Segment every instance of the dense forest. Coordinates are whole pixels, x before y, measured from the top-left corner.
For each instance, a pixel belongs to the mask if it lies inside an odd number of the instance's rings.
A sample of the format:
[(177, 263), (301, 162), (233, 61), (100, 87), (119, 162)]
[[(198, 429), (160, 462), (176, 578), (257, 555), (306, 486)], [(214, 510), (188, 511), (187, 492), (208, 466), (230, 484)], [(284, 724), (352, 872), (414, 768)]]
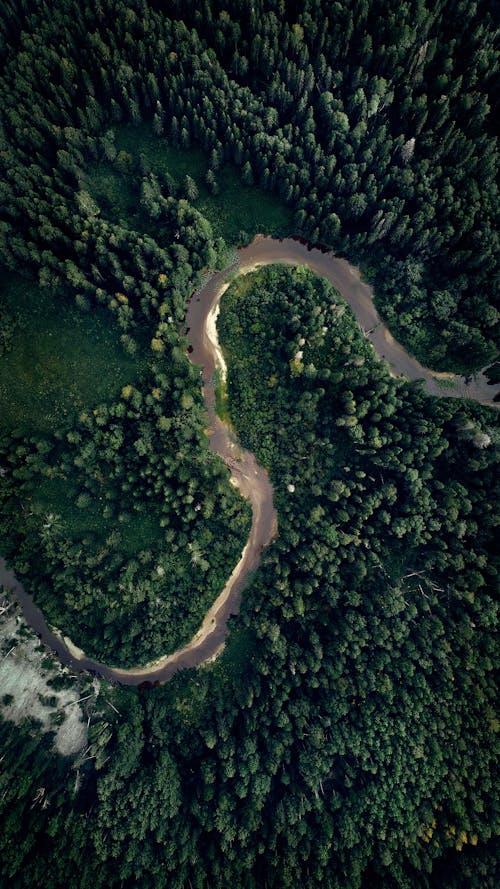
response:
[[(498, 207), (496, 121), (499, 115), (496, 5), (488, 0), (434, 0), (325, 2), (321, 0), (170, 0), (102, 0), (98, 2), (3, 0), (0, 20), (0, 550), (48, 617), (90, 655), (116, 665), (142, 664), (190, 640), (237, 560), (249, 532), (250, 508), (230, 483), (228, 470), (209, 449), (199, 370), (189, 362), (185, 325), (186, 301), (212, 270), (236, 264), (234, 248), (261, 233), (299, 237), (356, 262), (374, 287), (378, 309), (396, 338), (434, 370), (470, 373), (497, 360)], [(178, 674), (165, 686), (135, 690), (105, 685), (110, 706), (88, 716), (89, 747), (77, 757), (61, 757), (39, 725), (1, 721), (1, 886), (151, 889), (316, 889), (490, 889), (494, 884), (498, 815), (495, 797), (499, 723), (495, 713), (498, 591), (494, 543), (498, 523), (497, 412), (459, 399), (429, 397), (418, 384), (391, 378), (334, 288), (305, 269), (272, 267), (235, 279), (222, 299), (218, 332), (228, 365), (227, 409), (235, 431), (268, 470), (274, 486), (279, 532), (247, 587), (222, 656), (208, 667)]]

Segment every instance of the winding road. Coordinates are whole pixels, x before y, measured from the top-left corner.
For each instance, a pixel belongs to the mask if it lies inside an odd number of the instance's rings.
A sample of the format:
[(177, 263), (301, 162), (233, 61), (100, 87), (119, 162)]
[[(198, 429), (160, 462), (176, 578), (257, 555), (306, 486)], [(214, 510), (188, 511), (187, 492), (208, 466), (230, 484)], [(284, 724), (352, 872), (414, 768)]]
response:
[[(68, 639), (49, 627), (30, 596), (0, 557), (0, 586), (10, 589), (22, 608), (26, 621), (65, 664), (75, 671), (91, 671), (106, 679), (126, 685), (150, 684), (168, 681), (179, 670), (196, 667), (209, 662), (222, 650), (228, 632), (227, 623), (230, 616), (238, 611), (242, 591), (250, 573), (258, 567), (262, 550), (277, 535), (277, 518), (273, 503), (273, 489), (266, 471), (257, 464), (254, 455), (240, 447), (233, 433), (216, 415), (213, 379), (216, 366), (225, 371), (224, 360), (217, 341), (216, 322), (220, 298), (227, 286), (225, 282), (229, 268), (213, 275), (207, 283), (190, 298), (186, 319), (191, 362), (202, 367), (203, 393), (209, 420), (210, 448), (222, 458), (230, 470), (232, 482), (252, 504), (252, 526), (246, 546), (226, 585), (206, 615), (198, 632), (186, 646), (141, 668), (124, 669), (103, 664), (88, 657)], [(422, 381), (426, 392), (438, 396), (467, 398), (498, 409), (493, 399), (500, 394), (500, 385), (491, 386), (482, 371), (467, 379), (457, 375), (435, 373), (425, 368), (393, 338), (375, 309), (372, 289), (362, 281), (358, 270), (346, 261), (292, 239), (279, 240), (258, 236), (248, 247), (238, 249), (239, 273), (245, 274), (260, 266), (275, 263), (306, 266), (332, 283), (351, 308), (361, 328), (379, 356), (386, 361), (393, 376)]]

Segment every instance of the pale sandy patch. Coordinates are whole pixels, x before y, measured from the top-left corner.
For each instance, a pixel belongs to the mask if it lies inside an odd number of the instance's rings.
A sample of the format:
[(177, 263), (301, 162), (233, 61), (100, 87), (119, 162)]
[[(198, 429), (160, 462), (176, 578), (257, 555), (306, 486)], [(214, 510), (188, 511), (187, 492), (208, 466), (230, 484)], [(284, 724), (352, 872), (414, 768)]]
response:
[(80, 648), (75, 645), (69, 637), (63, 635), (61, 631), (57, 627), (51, 626), (50, 628), (54, 634), (56, 636), (63, 641), (71, 656), (77, 660), (81, 660), (86, 657), (85, 652)]
[(220, 298), (230, 285), (227, 283), (222, 286), (217, 295), (216, 300), (206, 319), (205, 331), (206, 337), (212, 348), (214, 355), (216, 367), (220, 369), (223, 382), (227, 382), (227, 366), (219, 342), (217, 330), (217, 321), (220, 311)]
[[(67, 674), (67, 670), (56, 661), (50, 669), (41, 664), (47, 657), (47, 651), (40, 647), (39, 639), (33, 634), (24, 635), (26, 624), (15, 608), (2, 618), (0, 624), (0, 686), (1, 692), (0, 711), (4, 719), (18, 724), (29, 718), (39, 721), (44, 732), (55, 732), (54, 747), (60, 754), (68, 756), (78, 753), (87, 744), (87, 727), (79, 701), (80, 695), (80, 684), (75, 680), (73, 686), (56, 691), (48, 684), (48, 680), (58, 675)], [(64, 713), (64, 720), (60, 726), (51, 721), (55, 715)], [(55, 699), (55, 703), (47, 707), (40, 698)], [(4, 695), (12, 696), (11, 703), (4, 703)]]
[(457, 381), (461, 378), (453, 373), (449, 372), (439, 372), (431, 370), (426, 368), (426, 371), (432, 375), (435, 379)]
[[(157, 672), (162, 668), (177, 660), (183, 655), (199, 647), (217, 627), (216, 617), (219, 611), (225, 604), (235, 583), (244, 569), (246, 556), (250, 546), (250, 539), (243, 550), (240, 558), (224, 588), (206, 614), (200, 627), (196, 634), (185, 646), (173, 653), (162, 657), (145, 665), (141, 668), (126, 669), (114, 668), (114, 673), (117, 677), (131, 673), (135, 675), (146, 675)], [(204, 663), (208, 662), (219, 655), (225, 643), (221, 643), (218, 649)]]

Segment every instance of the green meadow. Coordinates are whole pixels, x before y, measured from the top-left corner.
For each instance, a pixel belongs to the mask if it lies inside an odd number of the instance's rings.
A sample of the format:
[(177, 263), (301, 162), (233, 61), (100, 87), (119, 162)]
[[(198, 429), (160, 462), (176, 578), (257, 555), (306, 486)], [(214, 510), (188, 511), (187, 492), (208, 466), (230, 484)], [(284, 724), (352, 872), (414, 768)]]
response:
[(123, 386), (136, 380), (142, 369), (142, 361), (126, 354), (121, 344), (119, 331), (105, 309), (92, 307), (87, 313), (79, 309), (69, 295), (65, 300), (21, 275), (4, 272), (0, 278), (0, 324), (9, 326), (10, 332), (1, 361), (0, 390), (0, 430), (15, 430), (22, 433), (51, 432), (70, 423), (80, 411), (116, 397)]

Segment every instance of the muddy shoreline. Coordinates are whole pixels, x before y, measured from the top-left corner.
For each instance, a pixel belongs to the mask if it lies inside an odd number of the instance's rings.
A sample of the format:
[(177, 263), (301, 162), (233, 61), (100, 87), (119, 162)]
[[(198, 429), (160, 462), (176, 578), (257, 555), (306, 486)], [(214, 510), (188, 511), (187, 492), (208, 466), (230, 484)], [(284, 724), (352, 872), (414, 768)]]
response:
[(411, 381), (422, 380), (425, 391), (434, 396), (467, 398), (498, 410), (500, 406), (493, 398), (500, 396), (500, 384), (490, 384), (484, 372), (485, 368), (466, 377), (455, 374), (438, 373), (426, 368), (393, 337), (375, 308), (373, 290), (368, 284), (362, 281), (359, 269), (330, 252), (310, 246), (303, 241), (290, 238), (279, 241), (270, 237), (258, 237), (247, 247), (238, 250), (241, 272), (264, 265), (275, 263), (306, 266), (321, 277), (326, 278), (336, 288), (352, 310), (361, 329), (379, 357), (386, 361), (392, 374)]
[[(155, 684), (168, 681), (177, 671), (200, 666), (211, 661), (223, 649), (229, 617), (238, 612), (242, 592), (249, 574), (257, 568), (263, 548), (277, 535), (277, 518), (273, 503), (273, 489), (266, 471), (259, 466), (253, 454), (242, 449), (229, 429), (216, 415), (213, 379), (216, 366), (225, 371), (224, 361), (218, 342), (215, 324), (219, 299), (227, 286), (226, 279), (233, 266), (216, 273), (189, 300), (185, 321), (190, 345), (189, 356), (192, 363), (201, 367), (203, 394), (209, 421), (210, 448), (221, 457), (231, 472), (231, 481), (252, 504), (252, 527), (246, 546), (226, 585), (206, 615), (198, 632), (186, 646), (143, 667), (127, 669), (110, 666), (89, 658), (68, 639), (48, 627), (41, 612), (0, 557), (0, 583), (10, 589), (22, 608), (25, 618), (46, 645), (72, 670), (93, 672), (103, 678), (126, 685)], [(481, 371), (467, 378), (452, 374), (437, 374), (424, 367), (393, 338), (375, 309), (372, 290), (361, 278), (359, 270), (345, 260), (291, 238), (280, 241), (269, 237), (258, 236), (251, 244), (238, 250), (239, 274), (245, 274), (264, 265), (275, 263), (306, 266), (332, 283), (351, 308), (362, 330), (380, 358), (386, 361), (392, 375), (410, 380), (421, 380), (425, 391), (434, 396), (467, 398), (498, 409), (493, 399), (500, 394), (500, 384), (492, 386)]]
[(4, 559), (0, 557), (0, 584), (11, 592), (20, 605), (26, 620), (44, 643), (74, 672), (88, 671), (110, 681), (126, 685), (152, 685), (168, 681), (179, 670), (197, 667), (214, 659), (224, 647), (230, 616), (238, 613), (242, 591), (250, 574), (258, 567), (263, 550), (277, 534), (277, 517), (273, 501), (273, 489), (267, 473), (257, 462), (253, 454), (240, 447), (233, 432), (218, 417), (215, 410), (215, 393), (213, 380), (216, 367), (225, 367), (216, 332), (216, 310), (221, 294), (226, 288), (224, 281), (227, 269), (211, 277), (208, 283), (191, 297), (186, 316), (190, 345), (189, 358), (194, 365), (201, 366), (202, 388), (208, 419), (209, 442), (212, 451), (221, 457), (231, 473), (231, 481), (252, 505), (252, 524), (249, 536), (241, 556), (223, 589), (205, 616), (195, 636), (182, 648), (147, 665), (131, 669), (115, 667), (90, 658), (69, 639), (54, 628), (48, 626), (40, 609), (36, 607), (31, 596), (7, 567)]

